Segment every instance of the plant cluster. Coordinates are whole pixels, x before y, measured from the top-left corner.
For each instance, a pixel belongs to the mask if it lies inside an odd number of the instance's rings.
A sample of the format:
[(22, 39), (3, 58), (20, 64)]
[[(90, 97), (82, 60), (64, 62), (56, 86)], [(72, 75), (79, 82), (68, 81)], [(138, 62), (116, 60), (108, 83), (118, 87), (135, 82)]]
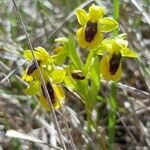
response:
[[(29, 83), (29, 85), (26, 90), (26, 93), (30, 95), (37, 95), (39, 99), (40, 105), (46, 109), (44, 110), (50, 111), (52, 108), (48, 102), (43, 85), (42, 85), (37, 69), (36, 61), (38, 65), (44, 78), (46, 87), (54, 108), (57, 109), (62, 105), (62, 101), (65, 97), (64, 90), (63, 92), (62, 84), (76, 92), (80, 95), (85, 105), (86, 109), (90, 114), (94, 106), (97, 101), (99, 95), (100, 85), (100, 79), (110, 80), (116, 82), (120, 81), (122, 74), (122, 67), (121, 63), (123, 57), (128, 57), (135, 58), (138, 56), (135, 52), (128, 48), (128, 43), (126, 39), (126, 34), (121, 34), (115, 37), (111, 36), (107, 37), (105, 33), (112, 32), (118, 28), (118, 23), (113, 19), (109, 17), (105, 17), (106, 13), (105, 8), (93, 4), (89, 8), (88, 13), (84, 9), (78, 8), (75, 11), (76, 16), (78, 21), (81, 26), (76, 33), (76, 39), (79, 45), (80, 46), (76, 46), (73, 38), (71, 35), (67, 38), (62, 37), (55, 40), (59, 43), (59, 46), (55, 48), (53, 52), (50, 54), (42, 47), (38, 47), (34, 49), (35, 60), (31, 51), (32, 50), (24, 50), (24, 57), (29, 63), (22, 78), (24, 80)], [(88, 54), (84, 63), (79, 55), (78, 51), (78, 47), (88, 50)]]

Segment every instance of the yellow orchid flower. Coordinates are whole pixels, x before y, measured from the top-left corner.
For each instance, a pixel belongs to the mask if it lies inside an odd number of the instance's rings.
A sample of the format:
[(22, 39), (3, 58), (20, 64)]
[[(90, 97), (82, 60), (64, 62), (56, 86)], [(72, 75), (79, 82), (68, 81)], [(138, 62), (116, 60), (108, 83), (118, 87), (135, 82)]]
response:
[[(29, 62), (30, 60), (30, 62), (25, 72), (22, 77), (22, 79), (28, 82), (31, 82), (33, 79), (34, 76), (35, 78), (39, 76), (38, 75), (36, 64), (34, 59), (33, 58), (31, 50), (25, 50), (24, 52), (24, 56)], [(40, 66), (44, 65), (48, 65), (52, 63), (52, 59), (48, 53), (45, 49), (41, 47), (37, 47), (36, 49), (35, 47), (34, 53), (33, 51), (36, 60), (37, 60), (38, 65)]]
[[(34, 73), (36, 75), (37, 74), (37, 70), (35, 69), (37, 69), (35, 61), (33, 60), (28, 66), (25, 71), (25, 72), (22, 77), (22, 79), (28, 82), (31, 82), (33, 79), (34, 74), (33, 76)], [(40, 66), (40, 61), (38, 61), (37, 62)]]
[(79, 23), (82, 27), (78, 29), (76, 33), (77, 39), (77, 40), (82, 48), (86, 48), (93, 49), (97, 48), (100, 43), (102, 42), (103, 38), (103, 33), (112, 31), (118, 27), (118, 23), (113, 19), (107, 17), (103, 17), (105, 14), (106, 13), (104, 8), (99, 6), (97, 6), (93, 4), (93, 5), (89, 7), (89, 11), (88, 13), (84, 10), (80, 8), (77, 8), (75, 12), (77, 17), (77, 19)]
[(120, 51), (116, 52), (115, 51), (111, 51), (109, 52), (103, 56), (103, 57), (100, 63), (100, 70), (102, 75), (104, 79), (108, 80), (119, 81), (121, 78), (122, 73), (121, 62), (121, 55)]
[[(45, 64), (52, 61), (52, 60), (48, 52), (42, 47), (38, 47), (34, 49), (34, 53), (33, 51), (36, 60), (40, 60), (43, 65), (45, 62)], [(25, 50), (24, 52), (24, 56), (28, 61), (32, 61), (33, 59), (32, 53), (31, 50)]]
[[(61, 102), (65, 97), (64, 93), (61, 87), (55, 84), (51, 84), (50, 82), (47, 82), (46, 85), (48, 92), (52, 102), (54, 108), (57, 109), (61, 106)], [(44, 90), (42, 86), (41, 84), (41, 86), (42, 92), (40, 96), (39, 97), (39, 101), (42, 107), (44, 107), (45, 110), (50, 111), (51, 109), (51, 108), (47, 99), (46, 98), (46, 94), (45, 96)]]
[[(40, 81), (34, 81), (32, 82), (31, 82), (29, 86), (26, 90), (26, 93), (30, 95), (36, 95), (34, 94), (38, 95), (39, 99), (39, 101), (41, 105), (46, 111), (50, 111), (52, 109), (50, 105), (49, 104), (48, 100), (46, 99), (46, 95), (44, 91), (44, 89)], [(62, 101), (65, 97), (63, 90), (60, 85), (53, 84), (48, 81), (46, 81), (46, 86), (47, 90), (52, 102), (53, 108), (57, 109), (61, 106), (62, 102)]]
[(123, 39), (118, 36), (119, 37), (117, 37), (113, 39), (105, 39), (100, 45), (97, 49), (96, 53), (99, 55), (103, 55), (103, 57), (100, 62), (100, 69), (102, 77), (107, 80), (119, 81), (121, 78), (122, 73), (121, 58), (124, 57), (128, 57), (135, 58), (139, 56), (133, 51), (126, 46), (128, 46), (128, 42), (127, 41)]

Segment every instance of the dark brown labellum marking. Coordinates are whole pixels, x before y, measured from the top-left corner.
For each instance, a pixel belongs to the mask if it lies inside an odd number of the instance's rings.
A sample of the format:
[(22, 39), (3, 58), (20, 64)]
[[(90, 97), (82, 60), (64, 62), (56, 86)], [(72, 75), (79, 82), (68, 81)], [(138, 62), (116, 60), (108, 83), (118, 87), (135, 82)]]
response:
[(91, 42), (94, 38), (94, 37), (97, 32), (97, 22), (94, 23), (90, 21), (88, 21), (85, 29), (85, 38), (87, 42)]
[(75, 79), (77, 79), (81, 80), (85, 79), (85, 77), (82, 71), (78, 70), (77, 70), (73, 72), (72, 71), (71, 76)]
[[(27, 73), (27, 75), (33, 74), (32, 73), (37, 69), (36, 64), (34, 59), (29, 65)], [(40, 63), (40, 61), (36, 61), (38, 62), (39, 65)]]
[(117, 54), (114, 53), (111, 58), (109, 62), (110, 66), (109, 70), (112, 76), (113, 75), (117, 72), (117, 71), (119, 67), (121, 58), (121, 53)]
[[(52, 86), (50, 82), (48, 82), (47, 81), (46, 86), (47, 89), (52, 102), (53, 104), (55, 101), (55, 94)], [(45, 98), (46, 98), (46, 95), (43, 87), (41, 83), (42, 92)]]

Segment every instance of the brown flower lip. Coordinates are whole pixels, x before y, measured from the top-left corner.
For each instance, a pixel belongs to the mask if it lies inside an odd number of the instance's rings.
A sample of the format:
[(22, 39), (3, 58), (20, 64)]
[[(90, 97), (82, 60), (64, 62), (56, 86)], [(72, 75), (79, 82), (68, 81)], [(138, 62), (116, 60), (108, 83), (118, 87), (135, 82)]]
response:
[[(32, 73), (37, 69), (36, 64), (34, 59), (29, 65), (27, 73), (27, 75), (33, 74)], [(38, 61), (37, 61), (39, 65), (40, 63), (39, 59)]]
[(97, 22), (94, 23), (90, 21), (88, 21), (86, 26), (85, 29), (85, 40), (88, 42), (90, 42), (94, 40), (94, 36), (96, 35), (97, 31)]
[[(50, 82), (47, 82), (46, 85), (47, 90), (53, 104), (55, 101), (55, 93), (52, 86)], [(42, 92), (45, 98), (46, 98), (46, 95), (43, 87), (41, 83), (41, 86)]]
[(111, 58), (109, 62), (110, 67), (109, 70), (112, 76), (113, 75), (117, 72), (117, 71), (119, 67), (121, 58), (121, 53), (117, 54), (114, 53)]

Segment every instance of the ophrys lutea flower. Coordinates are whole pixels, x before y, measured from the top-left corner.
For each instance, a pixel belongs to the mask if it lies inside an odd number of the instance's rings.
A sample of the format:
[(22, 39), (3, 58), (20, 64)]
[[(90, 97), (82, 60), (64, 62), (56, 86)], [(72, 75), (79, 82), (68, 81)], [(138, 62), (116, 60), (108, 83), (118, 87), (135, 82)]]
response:
[[(24, 52), (24, 56), (29, 62), (29, 64), (22, 78), (24, 80), (28, 82), (29, 82), (29, 86), (27, 87), (26, 92), (29, 95), (37, 95), (40, 103), (43, 108), (48, 111), (49, 111), (53, 108), (51, 107), (48, 99), (46, 96), (45, 91), (42, 84), (41, 85), (41, 80), (38, 74), (37, 66), (36, 65), (36, 61), (37, 61), (41, 72), (45, 81), (46, 88), (48, 92), (48, 94), (51, 100), (52, 104), (55, 109), (59, 108), (61, 105), (61, 100), (65, 98), (63, 90), (60, 85), (57, 85), (62, 82), (63, 82), (66, 72), (62, 67), (58, 67), (54, 65), (52, 56), (48, 54), (48, 53), (45, 49), (41, 47), (37, 47), (33, 52), (36, 60), (34, 60), (32, 54), (30, 50), (25, 50)], [(61, 77), (60, 75), (61, 73)]]
[[(37, 78), (38, 76), (38, 74), (35, 60), (34, 60), (32, 55), (31, 50), (25, 50), (24, 52), (24, 56), (29, 63), (27, 68), (24, 74), (23, 75), (22, 79), (28, 82), (30, 82), (34, 79), (32, 78)], [(41, 47), (36, 47), (38, 48), (35, 48), (33, 53), (34, 53), (35, 58), (37, 61), (37, 62), (41, 69), (42, 69), (41, 66), (46, 66), (51, 64), (52, 63), (52, 59), (48, 53), (45, 49)]]
[(138, 57), (138, 55), (126, 46), (128, 45), (127, 41), (122, 38), (120, 37), (122, 36), (118, 36), (118, 37), (111, 39), (105, 39), (98, 48), (97, 50), (97, 54), (99, 55), (103, 55), (103, 56), (100, 62), (100, 71), (103, 78), (107, 80), (119, 81), (121, 79), (122, 73), (122, 66), (121, 61), (122, 57), (129, 57), (134, 58)]
[[(40, 104), (46, 111), (50, 111), (52, 109), (52, 105), (51, 107), (48, 99), (47, 99), (44, 88), (40, 81), (36, 80), (31, 82), (26, 90), (26, 93), (32, 96), (33, 95), (37, 95), (39, 99)], [(58, 109), (61, 106), (62, 102), (62, 101), (65, 97), (63, 90), (60, 85), (54, 84), (47, 80), (46, 82), (45, 80), (45, 84), (51, 101), (54, 109)]]
[(113, 19), (107, 17), (103, 17), (105, 14), (105, 10), (103, 7), (97, 6), (93, 4), (93, 5), (89, 7), (89, 11), (88, 13), (84, 10), (80, 8), (77, 8), (76, 11), (76, 15), (79, 23), (82, 27), (78, 29), (76, 33), (77, 39), (77, 40), (82, 48), (86, 48), (93, 49), (97, 48), (100, 43), (102, 42), (103, 38), (103, 33), (112, 31), (113, 30), (117, 28), (118, 26), (117, 22)]

